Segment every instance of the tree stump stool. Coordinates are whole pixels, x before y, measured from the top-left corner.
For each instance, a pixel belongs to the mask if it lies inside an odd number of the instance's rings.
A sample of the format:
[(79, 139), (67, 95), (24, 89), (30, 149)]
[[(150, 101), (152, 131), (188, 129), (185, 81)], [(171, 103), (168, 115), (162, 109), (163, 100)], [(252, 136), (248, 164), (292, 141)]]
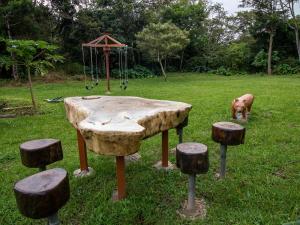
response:
[(14, 187), (14, 191), (18, 208), (21, 213), (25, 216), (33, 219), (37, 219), (44, 218), (48, 217), (48, 221), (50, 225), (58, 225), (59, 223), (57, 213), (60, 208), (65, 205), (69, 198), (70, 192), (68, 176), (67, 172), (64, 169), (56, 168), (54, 169), (48, 170), (35, 174), (17, 182)]
[(61, 141), (60, 140), (52, 139), (40, 139), (38, 140), (34, 140), (23, 143), (20, 146), (20, 150), (21, 158), (23, 165), (24, 165), (31, 168), (40, 168), (40, 171), (44, 171), (46, 168), (46, 166), (50, 164), (63, 159), (63, 154), (62, 150)]
[(227, 145), (232, 146), (237, 145), (244, 144), (245, 132), (245, 128), (241, 125), (230, 122), (217, 122), (219, 123), (214, 123), (212, 126), (212, 138), (215, 142), (220, 143), (220, 178), (224, 178), (225, 177), (226, 169), (226, 161)]
[(197, 143), (183, 143), (177, 145), (176, 150), (176, 166), (180, 169), (182, 173), (189, 174), (189, 190), (188, 199), (186, 204), (184, 204), (183, 209), (178, 213), (181, 215), (187, 217), (194, 218), (199, 217), (204, 217), (206, 212), (205, 207), (204, 201), (200, 201), (195, 199), (195, 190), (196, 174), (203, 174), (208, 172), (209, 167), (209, 163), (207, 146), (203, 144)]

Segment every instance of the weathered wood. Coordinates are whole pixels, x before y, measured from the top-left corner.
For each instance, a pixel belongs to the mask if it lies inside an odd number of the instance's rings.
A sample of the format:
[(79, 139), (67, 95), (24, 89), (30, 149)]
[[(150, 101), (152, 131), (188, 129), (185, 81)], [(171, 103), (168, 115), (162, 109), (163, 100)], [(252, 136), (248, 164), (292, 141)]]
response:
[(242, 126), (241, 125), (229, 122), (219, 122), (212, 125), (212, 138), (214, 141), (219, 143), (223, 145), (237, 145), (244, 144), (245, 132), (246, 129)]
[(91, 96), (86, 98), (78, 97), (73, 97), (64, 99), (68, 119), (73, 124), (75, 128), (79, 129), (85, 140), (87, 148), (99, 154), (118, 156), (124, 156), (136, 153), (139, 149), (142, 140), (155, 135), (163, 131), (175, 128), (183, 122), (187, 116), (192, 106), (188, 104), (179, 102), (155, 100), (135, 97), (111, 96)]
[(0, 115), (0, 118), (14, 118), (18, 116), (15, 114), (3, 114), (5, 115)]
[(26, 178), (17, 182), (14, 187), (14, 191), (16, 199), (17, 205), (20, 211), (24, 216), (35, 219), (44, 218), (48, 217), (54, 214), (68, 201), (70, 194), (69, 181), (67, 172), (63, 169), (57, 168), (55, 169), (47, 170), (33, 175)]
[(33, 168), (44, 167), (50, 164), (63, 159), (63, 154), (62, 150), (61, 141), (60, 140), (52, 139), (40, 139), (38, 140), (34, 140), (26, 142), (20, 145), (20, 150), (21, 158), (22, 162), (25, 166)]
[(181, 143), (183, 144), (178, 144), (176, 148), (176, 163), (177, 167), (181, 169), (182, 173), (191, 174), (200, 174), (205, 173), (208, 171), (209, 167), (209, 163), (207, 146), (203, 144), (197, 143)]

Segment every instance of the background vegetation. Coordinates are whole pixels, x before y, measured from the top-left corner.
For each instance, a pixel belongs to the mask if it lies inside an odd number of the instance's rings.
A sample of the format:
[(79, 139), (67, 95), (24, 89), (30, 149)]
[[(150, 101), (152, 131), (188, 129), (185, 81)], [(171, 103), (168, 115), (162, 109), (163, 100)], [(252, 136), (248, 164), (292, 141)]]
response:
[[(129, 68), (133, 69), (137, 66), (144, 66), (155, 74), (159, 74), (163, 71), (188, 71), (206, 72), (212, 70), (228, 74), (235, 72), (265, 72), (279, 74), (293, 74), (299, 71), (300, 48), (299, 29), (300, 20), (295, 8), (297, 0), (240, 0), (240, 7), (248, 7), (247, 10), (234, 15), (228, 15), (220, 4), (213, 4), (205, 0), (194, 1), (190, 0), (150, 0), (146, 1), (130, 0), (65, 0), (61, 1), (53, 0), (49, 1), (39, 0), (3, 0), (0, 4), (0, 36), (4, 39), (23, 39), (42, 40), (59, 46), (59, 53), (65, 57), (65, 63), (59, 68), (71, 74), (82, 72), (81, 43), (95, 39), (106, 31), (122, 42), (128, 44), (129, 48), (128, 58)], [(137, 34), (151, 24), (164, 25), (164, 23), (173, 24), (188, 35), (189, 43), (182, 46), (184, 48), (174, 54), (164, 54), (162, 60), (163, 70), (155, 57), (144, 49), (142, 45), (138, 47)], [(27, 72), (20, 66), (13, 66), (7, 70), (0, 66), (0, 78), (23, 77)], [(0, 54), (15, 57), (6, 50), (5, 42), (1, 41), (0, 46)], [(162, 46), (166, 46), (166, 40), (158, 39), (165, 34), (157, 32), (157, 42)], [(117, 64), (117, 57), (112, 57), (112, 68)], [(170, 42), (174, 41), (170, 36)], [(150, 43), (154, 43), (152, 38)]]

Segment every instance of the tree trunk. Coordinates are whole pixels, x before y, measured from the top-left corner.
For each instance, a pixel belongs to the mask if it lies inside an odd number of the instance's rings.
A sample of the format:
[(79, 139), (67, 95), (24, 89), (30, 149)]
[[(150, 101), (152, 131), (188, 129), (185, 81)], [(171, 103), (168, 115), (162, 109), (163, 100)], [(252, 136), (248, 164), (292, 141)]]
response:
[(34, 111), (38, 111), (37, 110), (34, 94), (33, 95), (32, 83), (30, 69), (30, 68), (31, 67), (27, 66), (27, 70), (29, 85), (30, 92), (31, 94), (32, 103)]
[(273, 45), (274, 33), (272, 32), (270, 32), (269, 44), (268, 57), (268, 75), (272, 75), (272, 59)]
[(160, 65), (162, 73), (164, 77), (165, 81), (167, 81), (167, 77), (161, 60), (158, 56), (158, 61)]
[(182, 72), (183, 60), (184, 54), (184, 50), (183, 50), (181, 55), (180, 62), (180, 69), (179, 67), (180, 72)]
[(298, 56), (299, 61), (300, 63), (300, 44), (299, 35), (299, 31), (298, 27), (295, 27), (295, 32), (296, 44)]
[[(10, 25), (7, 14), (5, 17), (5, 21), (7, 29), (7, 32), (9, 40), (12, 40), (11, 29)], [(17, 70), (17, 66), (16, 65), (12, 65), (12, 75), (14, 79), (14, 80), (18, 80), (19, 78)], [(13, 53), (10, 53), (10, 55), (13, 61), (15, 61), (15, 57)]]

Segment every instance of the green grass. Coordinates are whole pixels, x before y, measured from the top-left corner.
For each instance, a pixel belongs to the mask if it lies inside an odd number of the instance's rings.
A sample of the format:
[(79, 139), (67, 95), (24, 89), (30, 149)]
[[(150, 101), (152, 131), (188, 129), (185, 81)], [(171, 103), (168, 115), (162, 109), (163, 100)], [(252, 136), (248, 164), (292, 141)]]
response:
[[(0, 225), (42, 224), (46, 221), (25, 219), (17, 209), (12, 189), (14, 182), (38, 171), (24, 167), (20, 162), (19, 144), (30, 139), (47, 138), (56, 138), (61, 139), (64, 151), (64, 159), (47, 167), (64, 167), (70, 173), (71, 198), (59, 213), (63, 224), (113, 224), (217, 224), (239, 224), (243, 225), (256, 224), (278, 224), (298, 220), (300, 213), (300, 76), (275, 77), (257, 76), (239, 76), (225, 77), (210, 75), (188, 74), (183, 75), (173, 74), (167, 83), (157, 78), (131, 81), (127, 91), (120, 91), (117, 80), (112, 82), (113, 95), (127, 95), (187, 102), (193, 105), (189, 120), (189, 125), (184, 131), (184, 140), (205, 143), (209, 147), (210, 167), (208, 174), (197, 176), (197, 197), (204, 197), (209, 207), (207, 217), (203, 220), (190, 222), (181, 218), (175, 213), (187, 196), (187, 176), (177, 170), (170, 172), (159, 172), (151, 167), (160, 157), (160, 134), (144, 141), (140, 150), (142, 158), (138, 163), (128, 165), (126, 169), (127, 192), (128, 196), (125, 200), (115, 203), (111, 202), (111, 194), (116, 185), (114, 158), (88, 153), (89, 163), (96, 171), (96, 176), (84, 179), (75, 179), (71, 174), (79, 165), (75, 131), (66, 119), (63, 103), (49, 104), (41, 100), (58, 96), (78, 96), (104, 93), (104, 84), (90, 91), (85, 90), (83, 82), (72, 82), (49, 84), (35, 83), (34, 88), (42, 114), (11, 119), (0, 119)], [(229, 147), (227, 156), (228, 172), (226, 179), (222, 181), (216, 180), (214, 176), (219, 166), (219, 145), (211, 141), (211, 125), (217, 121), (230, 120), (230, 104), (233, 98), (249, 92), (256, 96), (251, 118), (246, 126), (247, 130), (245, 144), (237, 147)], [(0, 87), (0, 100), (17, 101), (30, 99), (27, 87)], [(170, 131), (170, 148), (174, 147), (178, 141), (174, 131)], [(175, 162), (175, 156), (170, 154), (170, 161)]]

